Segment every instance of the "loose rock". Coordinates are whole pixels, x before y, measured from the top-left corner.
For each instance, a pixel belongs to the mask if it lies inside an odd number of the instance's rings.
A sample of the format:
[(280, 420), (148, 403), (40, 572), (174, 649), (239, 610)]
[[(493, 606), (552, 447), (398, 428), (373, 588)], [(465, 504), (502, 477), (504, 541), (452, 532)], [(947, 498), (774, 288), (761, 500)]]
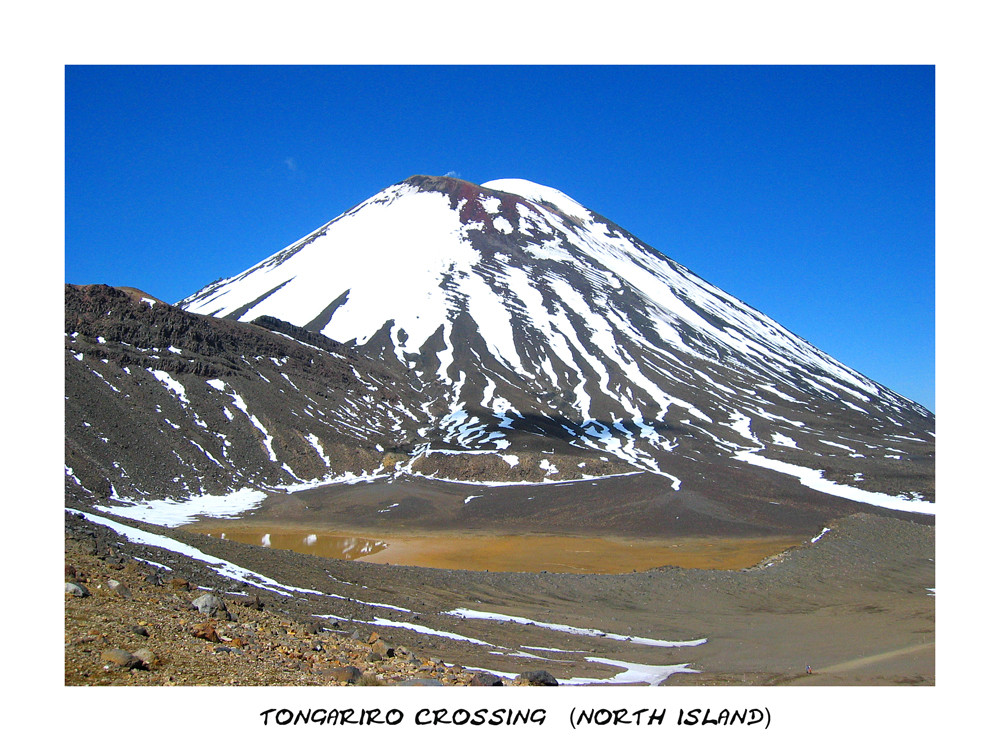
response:
[(149, 648), (144, 647), (137, 650), (133, 653), (135, 657), (142, 661), (144, 668), (151, 669), (159, 664), (156, 654)]
[(335, 681), (351, 684), (355, 683), (362, 677), (362, 671), (353, 666), (342, 666), (324, 670), (320, 674)]
[(501, 678), (492, 674), (484, 672), (478, 672), (480, 673), (475, 673), (469, 683), (470, 686), (502, 686), (503, 682)]
[(194, 600), (192, 604), (199, 612), (212, 617), (226, 610), (225, 603), (215, 595), (211, 593), (205, 593)]
[(114, 579), (108, 579), (108, 586), (111, 591), (117, 595), (131, 600), (131, 592), (127, 587), (120, 582)]
[(120, 649), (108, 649), (101, 652), (100, 658), (104, 663), (115, 666), (123, 667), (128, 669), (141, 667), (143, 662), (140, 658), (126, 650)]
[(546, 686), (555, 686), (559, 685), (557, 680), (547, 671), (543, 670), (527, 671), (518, 675), (515, 680), (515, 685)]
[(89, 592), (85, 586), (76, 582), (65, 582), (65, 592), (75, 597), (85, 597), (89, 595)]
[(197, 624), (191, 627), (189, 631), (191, 635), (212, 642), (220, 642), (221, 638), (217, 632), (212, 622), (206, 622), (205, 623)]

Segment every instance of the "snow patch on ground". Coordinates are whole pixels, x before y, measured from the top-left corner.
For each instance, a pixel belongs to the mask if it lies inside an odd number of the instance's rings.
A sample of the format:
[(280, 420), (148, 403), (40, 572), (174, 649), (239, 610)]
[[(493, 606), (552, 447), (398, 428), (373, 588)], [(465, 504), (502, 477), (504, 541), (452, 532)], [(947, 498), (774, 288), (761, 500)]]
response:
[(190, 405), (184, 386), (177, 381), (165, 371), (158, 370), (146, 369), (169, 390), (174, 393), (181, 402), (186, 405)]
[(652, 686), (659, 686), (672, 675), (678, 673), (697, 673), (698, 671), (689, 667), (690, 663), (670, 665), (651, 665), (594, 657), (585, 657), (587, 662), (623, 668), (623, 671), (609, 678), (600, 679), (588, 678), (574, 678), (559, 681), (561, 685), (623, 684), (643, 683)]
[(803, 467), (760, 456), (751, 450), (734, 453), (734, 459), (798, 478), (803, 485), (823, 493), (870, 505), (902, 511), (935, 515), (935, 503), (919, 500), (913, 500), (905, 496), (894, 496), (838, 484), (824, 478), (822, 470)]
[(224, 495), (204, 495), (178, 499), (145, 499), (141, 500), (124, 498), (116, 499), (127, 505), (117, 506), (94, 506), (98, 511), (152, 524), (173, 528), (194, 522), (200, 517), (213, 518), (236, 518), (242, 514), (258, 507), (267, 496), (263, 491), (246, 488)]
[(94, 514), (67, 509), (67, 512), (80, 514), (91, 521), (108, 527), (122, 535), (132, 542), (149, 545), (172, 551), (190, 558), (208, 563), (219, 575), (273, 592), (282, 596), (291, 597), (294, 593), (325, 594), (319, 591), (281, 584), (275, 580), (206, 553), (195, 547), (175, 540), (171, 538), (137, 529)]
[(811, 543), (816, 543), (820, 539), (827, 533), (830, 531), (830, 528), (824, 527), (824, 529), (817, 535), (810, 540)]
[(779, 433), (772, 433), (772, 444), (798, 449), (798, 447), (794, 439)]
[(537, 621), (527, 618), (483, 611), (479, 611), (462, 608), (458, 608), (442, 614), (463, 618), (489, 620), (517, 623), (577, 635), (601, 637), (617, 641), (625, 641), (640, 645), (660, 647), (679, 647), (696, 646), (706, 643), (706, 639), (702, 639), (679, 641), (672, 641), (604, 632), (596, 629), (578, 627)]
[(331, 468), (331, 462), (323, 448), (318, 437), (313, 434), (306, 435), (306, 440), (311, 444), (325, 464), (327, 468)]

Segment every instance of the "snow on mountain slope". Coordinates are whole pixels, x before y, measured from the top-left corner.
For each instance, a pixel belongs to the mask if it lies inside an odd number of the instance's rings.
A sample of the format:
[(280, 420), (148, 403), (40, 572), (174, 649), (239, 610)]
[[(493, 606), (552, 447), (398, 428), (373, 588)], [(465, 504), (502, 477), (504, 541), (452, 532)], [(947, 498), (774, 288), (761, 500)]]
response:
[(438, 451), (554, 451), (551, 467), (566, 472), (576, 451), (594, 452), (667, 477), (675, 489), (710, 465), (746, 466), (747, 452), (824, 472), (831, 483), (868, 483), (869, 489), (917, 500), (933, 496), (933, 416), (926, 410), (847, 367), (559, 191), (523, 180), (496, 180), (480, 186), (452, 178), (416, 176), (383, 191), (243, 273), (212, 284), (178, 304), (189, 312), (246, 321), (267, 315), (404, 364), (419, 380), (426, 399), (410, 410), (423, 416), (415, 455)]

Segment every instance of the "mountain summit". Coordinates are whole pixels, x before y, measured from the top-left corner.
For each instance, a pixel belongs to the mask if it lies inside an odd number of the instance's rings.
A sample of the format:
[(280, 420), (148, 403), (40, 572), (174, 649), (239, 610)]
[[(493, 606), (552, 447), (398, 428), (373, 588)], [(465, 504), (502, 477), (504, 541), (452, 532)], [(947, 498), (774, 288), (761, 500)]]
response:
[(514, 178), (476, 184), (449, 177), (415, 176), (386, 189), (242, 273), (214, 283), (178, 303), (184, 311), (247, 323), (265, 316), (333, 340), (375, 360), (396, 362), (408, 372), (407, 386), (421, 397), (404, 407), (415, 425), (412, 435), (402, 430), (390, 442), (405, 447), (410, 458), (439, 454), (441, 476), (469, 478), (470, 458), (479, 453), (500, 456), (515, 467), (525, 452), (541, 453), (547, 480), (577, 478), (585, 456), (665, 478), (674, 490), (692, 486), (709, 495), (743, 495), (748, 491), (740, 477), (752, 467), (791, 477), (821, 492), (905, 510), (932, 512), (934, 419), (926, 409), (849, 368), (556, 189)]

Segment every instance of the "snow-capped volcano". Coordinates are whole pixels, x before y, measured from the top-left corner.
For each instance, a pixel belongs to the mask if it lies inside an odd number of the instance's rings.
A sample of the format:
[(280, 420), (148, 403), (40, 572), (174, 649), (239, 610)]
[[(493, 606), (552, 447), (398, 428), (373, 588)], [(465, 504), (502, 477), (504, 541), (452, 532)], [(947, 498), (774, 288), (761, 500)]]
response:
[(453, 178), (416, 176), (388, 188), (244, 272), (208, 286), (177, 304), (188, 312), (247, 322), (268, 316), (357, 348), (367, 355), (398, 361), (408, 370), (420, 399), (408, 408), (419, 427), (396, 442), (413, 446), (413, 455), (494, 453), (515, 464), (522, 449), (551, 453), (545, 472), (566, 478), (584, 453), (668, 477), (674, 488), (703, 482), (713, 472), (752, 464), (809, 481), (810, 472), (859, 492), (888, 494), (915, 511), (933, 495), (933, 416), (925, 409), (852, 370), (559, 191), (517, 178), (475, 184)]

